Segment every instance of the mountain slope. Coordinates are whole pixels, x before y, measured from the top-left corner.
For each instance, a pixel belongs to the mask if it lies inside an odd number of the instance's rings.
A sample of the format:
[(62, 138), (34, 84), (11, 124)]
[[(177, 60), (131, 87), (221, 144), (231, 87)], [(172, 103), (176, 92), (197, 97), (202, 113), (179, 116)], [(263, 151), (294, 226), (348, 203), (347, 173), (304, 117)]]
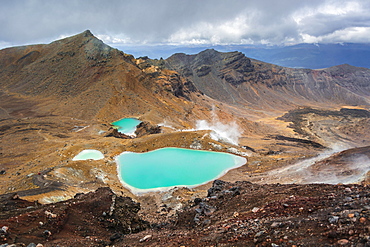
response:
[(166, 67), (177, 71), (195, 84), (197, 88), (212, 98), (231, 104), (240, 104), (254, 109), (275, 110), (288, 110), (298, 106), (315, 106), (320, 107), (340, 105), (369, 105), (370, 87), (368, 83), (370, 76), (370, 70), (346, 65), (338, 66), (321, 70), (295, 69), (286, 68), (249, 59), (239, 52), (220, 53), (214, 50), (207, 50), (195, 55), (175, 54), (164, 61)]
[[(157, 114), (165, 116), (170, 115), (184, 115), (182, 106), (187, 100), (185, 96), (190, 93), (176, 73), (168, 71), (161, 71), (155, 74), (147, 73), (136, 65), (136, 61), (133, 57), (106, 45), (92, 35), (89, 30), (77, 35), (45, 45), (38, 45), (5, 49), (0, 51), (0, 90), (11, 97), (24, 96), (38, 106), (37, 110), (46, 114), (63, 115), (83, 119), (100, 119), (104, 121), (111, 121), (116, 120), (126, 115), (140, 115), (147, 114), (153, 110)], [(175, 105), (176, 109), (167, 106), (163, 98)], [(165, 111), (166, 107), (169, 112)]]

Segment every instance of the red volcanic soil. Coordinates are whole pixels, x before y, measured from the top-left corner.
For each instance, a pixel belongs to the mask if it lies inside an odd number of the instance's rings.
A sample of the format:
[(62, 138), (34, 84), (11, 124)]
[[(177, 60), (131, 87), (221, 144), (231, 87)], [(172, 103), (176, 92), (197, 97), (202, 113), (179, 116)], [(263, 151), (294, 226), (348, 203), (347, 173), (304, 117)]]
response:
[(41, 243), (45, 246), (240, 246), (365, 246), (369, 244), (370, 200), (368, 187), (359, 185), (282, 185), (278, 184), (266, 185), (259, 185), (246, 182), (227, 183), (217, 179), (208, 191), (208, 196), (183, 202), (183, 208), (175, 214), (170, 214), (171, 209), (167, 204), (160, 205), (160, 209), (151, 216), (153, 220), (150, 222), (142, 220), (145, 215), (140, 214), (140, 204), (127, 197), (117, 196), (107, 188), (102, 188), (92, 193), (78, 195), (73, 199), (53, 204), (45, 205), (24, 201), (12, 194), (1, 196), (0, 226), (6, 226), (1, 235), (1, 243), (16, 244), (13, 246), (26, 246), (32, 243)]

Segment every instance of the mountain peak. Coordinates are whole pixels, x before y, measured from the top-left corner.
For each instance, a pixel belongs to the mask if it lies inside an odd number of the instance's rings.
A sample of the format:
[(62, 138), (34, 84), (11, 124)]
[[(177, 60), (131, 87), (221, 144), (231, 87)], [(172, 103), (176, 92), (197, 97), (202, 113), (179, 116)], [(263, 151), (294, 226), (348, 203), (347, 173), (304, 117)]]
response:
[[(90, 30), (86, 30), (81, 33), (59, 40), (52, 42), (51, 44), (59, 45), (59, 48), (55, 48), (53, 49), (71, 50), (71, 49), (75, 52), (80, 49), (83, 49), (85, 53), (89, 59), (96, 59), (112, 57), (111, 53), (113, 49), (95, 36), (94, 36)], [(61, 51), (64, 52), (66, 51)]]
[(212, 48), (208, 49), (205, 50), (200, 52), (199, 54), (210, 53), (220, 53), (220, 52)]
[(62, 44), (72, 42), (85, 42), (88, 40), (97, 40), (101, 41), (96, 37), (94, 36), (90, 30), (86, 30), (82, 32), (59, 40), (57, 40), (51, 43), (57, 43)]
[(85, 31), (81, 33), (84, 37), (94, 37), (94, 36), (91, 32), (90, 30), (85, 30)]

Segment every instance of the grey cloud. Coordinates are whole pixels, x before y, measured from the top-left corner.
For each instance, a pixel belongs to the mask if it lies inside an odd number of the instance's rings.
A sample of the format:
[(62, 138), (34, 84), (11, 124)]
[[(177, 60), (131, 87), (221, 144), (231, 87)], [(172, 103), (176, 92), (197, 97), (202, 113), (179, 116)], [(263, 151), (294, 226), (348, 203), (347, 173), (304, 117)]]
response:
[[(248, 40), (255, 43), (266, 42), (274, 44), (288, 42), (302, 42), (302, 35), (306, 34), (315, 37), (326, 35), (326, 39), (330, 39), (328, 35), (337, 31), (359, 26), (366, 27), (370, 25), (369, 14), (370, 7), (366, 0), (356, 0), (362, 7), (362, 13), (355, 12), (340, 16), (333, 16), (319, 11), (322, 6), (334, 3), (338, 5), (349, 1), (335, 0), (313, 0), (309, 1), (283, 0), (278, 1), (272, 0), (201, 0), (140, 0), (136, 1), (124, 0), (91, 0), (87, 1), (69, 0), (24, 0), (12, 1), (0, 0), (0, 22), (3, 26), (0, 30), (0, 44), (8, 44), (43, 43), (50, 42), (62, 36), (72, 35), (89, 29), (96, 35), (111, 40), (115, 37), (120, 39), (124, 42), (139, 43), (188, 42), (192, 41), (234, 43), (238, 43)], [(293, 18), (296, 13), (304, 13), (311, 10), (311, 15), (303, 16), (299, 23)]]
[(351, 27), (370, 27), (370, 15), (365, 15), (361, 13), (358, 13), (350, 15), (342, 16), (332, 15), (328, 15), (320, 14), (306, 18), (302, 21), (301, 26), (302, 24), (301, 31), (310, 35), (316, 36), (320, 36), (329, 34), (339, 30), (345, 29)]
[[(311, 9), (311, 13), (301, 19), (299, 23), (299, 32), (303, 35), (308, 35), (320, 42), (370, 42), (370, 40), (363, 35), (363, 29), (357, 29), (360, 28), (366, 28), (370, 27), (370, 17), (369, 13), (370, 9), (370, 3), (365, 0), (339, 1), (327, 1), (329, 2), (317, 6)], [(357, 35), (355, 30), (362, 30), (357, 32)]]

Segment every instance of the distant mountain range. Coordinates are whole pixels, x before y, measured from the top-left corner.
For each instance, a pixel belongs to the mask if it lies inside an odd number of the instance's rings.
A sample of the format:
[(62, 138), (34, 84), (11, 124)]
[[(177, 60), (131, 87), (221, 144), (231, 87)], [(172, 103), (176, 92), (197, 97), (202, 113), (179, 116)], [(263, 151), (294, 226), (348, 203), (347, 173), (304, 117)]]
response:
[[(370, 105), (370, 92), (369, 87), (370, 69), (346, 65), (341, 65), (318, 71), (298, 68), (288, 68), (255, 60), (257, 55), (250, 58), (245, 54), (251, 50), (258, 54), (267, 54), (267, 48), (259, 50), (241, 46), (232, 47), (243, 52), (219, 52), (220, 48), (204, 50), (194, 55), (187, 55), (188, 51), (174, 54), (166, 59), (149, 59), (145, 57), (136, 59), (126, 51), (122, 52), (105, 44), (89, 31), (47, 44), (8, 48), (0, 51), (0, 92), (19, 94), (32, 101), (49, 114), (69, 116), (81, 119), (94, 119), (105, 122), (113, 121), (123, 115), (132, 116), (150, 115), (151, 121), (158, 122), (167, 116), (182, 122), (189, 122), (190, 115), (195, 119), (203, 118), (204, 112), (201, 108), (208, 109), (210, 105), (223, 103), (238, 108), (238, 114), (245, 111), (254, 116), (256, 111), (268, 113), (277, 112), (282, 113), (300, 106), (332, 107), (346, 105)], [(305, 54), (321, 55), (325, 53), (303, 52), (321, 48), (319, 46), (296, 46), (295, 55), (296, 60), (305, 61)], [(270, 57), (280, 57), (277, 48), (271, 48)], [(209, 97), (216, 102), (208, 103), (205, 96)], [(329, 51), (331, 46), (327, 44), (322, 50)], [(327, 54), (327, 60), (336, 60)], [(293, 63), (294, 59), (286, 60)], [(344, 56), (339, 53), (337, 57)]]
[(289, 46), (267, 46), (237, 45), (196, 46), (172, 46), (168, 45), (148, 46), (118, 46), (117, 48), (127, 53), (132, 54), (136, 57), (147, 56), (151, 58), (166, 58), (175, 53), (181, 52), (188, 54), (195, 54), (207, 49), (211, 48), (221, 52), (238, 51), (244, 53), (247, 57), (274, 64), (286, 67), (297, 68), (321, 69), (343, 64), (348, 64), (353, 66), (370, 68), (370, 44), (346, 43), (340, 44), (300, 44)]

